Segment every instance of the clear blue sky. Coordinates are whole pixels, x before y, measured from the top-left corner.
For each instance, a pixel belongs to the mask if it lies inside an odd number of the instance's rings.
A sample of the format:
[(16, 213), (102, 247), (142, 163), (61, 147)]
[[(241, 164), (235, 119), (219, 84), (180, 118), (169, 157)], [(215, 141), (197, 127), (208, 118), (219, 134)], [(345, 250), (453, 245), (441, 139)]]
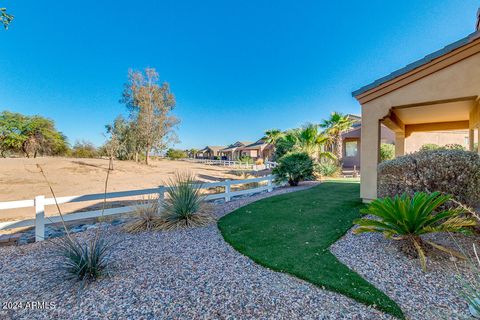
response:
[(129, 68), (155, 67), (163, 80), (169, 82), (177, 100), (176, 114), (183, 120), (178, 132), (182, 142), (177, 146), (184, 148), (212, 145), (226, 145), (237, 140), (256, 140), (269, 128), (289, 129), (307, 122), (318, 122), (332, 111), (360, 114), (360, 106), (351, 96), (352, 91), (472, 32), (479, 1), (468, 0), (366, 1), (222, 1), (66, 1), (0, 0), (0, 6), (6, 6), (16, 17), (8, 32), (0, 30), (0, 109), (30, 114), (39, 114), (52, 118), (73, 144), (76, 139), (87, 139), (98, 145), (102, 143), (104, 127), (126, 108), (118, 102)]

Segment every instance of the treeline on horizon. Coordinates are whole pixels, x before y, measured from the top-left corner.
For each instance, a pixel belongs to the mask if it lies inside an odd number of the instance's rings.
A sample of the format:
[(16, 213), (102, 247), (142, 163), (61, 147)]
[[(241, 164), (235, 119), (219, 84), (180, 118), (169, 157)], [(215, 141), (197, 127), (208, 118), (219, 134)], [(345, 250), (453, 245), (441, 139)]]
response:
[(91, 158), (103, 156), (123, 160), (144, 160), (147, 165), (151, 152), (160, 153), (166, 151), (169, 145), (178, 141), (176, 134), (174, 130), (180, 121), (171, 113), (175, 106), (175, 97), (171, 92), (168, 83), (160, 83), (158, 73), (152, 68), (146, 68), (143, 72), (130, 69), (120, 102), (125, 105), (128, 112), (128, 117), (118, 116), (113, 123), (105, 126), (107, 142), (98, 148), (92, 143), (84, 140), (75, 142), (72, 147), (64, 134), (56, 129), (54, 121), (39, 115), (30, 116), (8, 111), (0, 112), (0, 157), (16, 156), (32, 157), (43, 156), (67, 156), (83, 158)]

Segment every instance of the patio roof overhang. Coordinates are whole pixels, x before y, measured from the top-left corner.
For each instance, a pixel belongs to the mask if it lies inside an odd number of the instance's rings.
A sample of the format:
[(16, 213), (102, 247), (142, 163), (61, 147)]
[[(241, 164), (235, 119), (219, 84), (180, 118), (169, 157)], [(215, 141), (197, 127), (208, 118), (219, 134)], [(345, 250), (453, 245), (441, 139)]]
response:
[(465, 38), (458, 41), (373, 83), (352, 93), (362, 106), (361, 155), (361, 196), (365, 202), (377, 198), (377, 168), (379, 161), (381, 123), (395, 132), (395, 155), (399, 156), (405, 154), (405, 139), (415, 132), (462, 130), (468, 130), (469, 149), (473, 151), (476, 130), (480, 142), (480, 32), (478, 30)]
[(477, 97), (466, 97), (452, 100), (437, 101), (392, 107), (389, 113), (381, 122), (391, 130), (398, 133), (404, 133), (406, 137), (410, 136), (412, 132), (419, 131), (424, 132), (428, 131), (455, 130), (469, 129), (477, 123), (471, 123), (471, 117), (475, 110), (477, 103)]

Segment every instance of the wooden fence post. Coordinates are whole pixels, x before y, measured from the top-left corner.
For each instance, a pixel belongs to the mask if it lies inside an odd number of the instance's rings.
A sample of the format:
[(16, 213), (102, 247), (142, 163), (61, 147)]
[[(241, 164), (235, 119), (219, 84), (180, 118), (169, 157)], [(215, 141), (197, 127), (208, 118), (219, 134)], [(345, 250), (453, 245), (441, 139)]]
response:
[(34, 201), (35, 205), (35, 241), (40, 241), (44, 240), (45, 236), (45, 198), (42, 194), (41, 196), (36, 196)]
[(268, 176), (268, 181), (267, 183), (268, 187), (267, 191), (270, 192), (274, 191), (273, 190), (273, 183), (272, 185), (273, 176), (271, 175)]
[(226, 180), (225, 181), (225, 202), (229, 202), (231, 199), (230, 193), (231, 191), (231, 183), (229, 179), (228, 179)]

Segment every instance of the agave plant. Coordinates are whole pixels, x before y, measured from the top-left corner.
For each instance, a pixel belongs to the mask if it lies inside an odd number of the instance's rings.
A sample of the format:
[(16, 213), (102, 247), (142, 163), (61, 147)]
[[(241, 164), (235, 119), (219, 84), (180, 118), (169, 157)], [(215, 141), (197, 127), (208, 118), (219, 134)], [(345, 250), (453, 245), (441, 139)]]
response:
[(359, 225), (359, 228), (355, 229), (354, 233), (358, 234), (366, 232), (379, 232), (384, 234), (388, 238), (396, 240), (405, 240), (412, 244), (417, 252), (421, 263), (422, 269), (426, 271), (426, 257), (424, 248), (425, 242), (432, 247), (460, 258), (465, 258), (460, 253), (430, 241), (422, 239), (422, 235), (439, 232), (466, 233), (470, 232), (469, 228), (476, 225), (476, 220), (471, 217), (463, 216), (466, 212), (464, 208), (460, 207), (453, 209), (441, 210), (440, 207), (452, 198), (450, 195), (444, 195), (437, 192), (430, 193), (418, 192), (412, 198), (409, 194), (398, 195), (392, 198), (388, 197), (373, 201), (367, 208), (362, 210), (362, 213), (374, 216), (357, 219), (354, 223)]
[(213, 216), (209, 213), (204, 202), (204, 197), (201, 193), (201, 185), (196, 183), (195, 176), (189, 173), (176, 173), (175, 177), (168, 182), (167, 187), (167, 196), (163, 204), (162, 221), (162, 228), (165, 230), (170, 230), (188, 227), (203, 226), (208, 224), (213, 220)]

